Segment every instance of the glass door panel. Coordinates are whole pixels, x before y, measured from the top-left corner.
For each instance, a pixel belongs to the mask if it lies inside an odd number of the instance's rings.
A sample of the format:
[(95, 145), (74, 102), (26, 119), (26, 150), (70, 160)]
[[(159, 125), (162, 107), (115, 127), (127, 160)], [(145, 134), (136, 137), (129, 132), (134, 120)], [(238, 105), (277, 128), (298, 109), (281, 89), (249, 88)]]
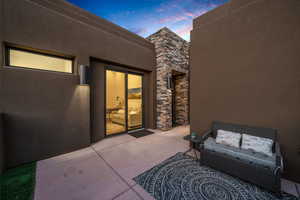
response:
[(128, 74), (128, 88), (127, 92), (128, 102), (128, 130), (142, 128), (143, 115), (143, 111), (142, 106), (143, 105), (142, 98), (142, 76), (138, 75), (130, 74)]
[(125, 73), (108, 70), (106, 70), (106, 135), (109, 135), (126, 131), (126, 116), (125, 87), (126, 75)]

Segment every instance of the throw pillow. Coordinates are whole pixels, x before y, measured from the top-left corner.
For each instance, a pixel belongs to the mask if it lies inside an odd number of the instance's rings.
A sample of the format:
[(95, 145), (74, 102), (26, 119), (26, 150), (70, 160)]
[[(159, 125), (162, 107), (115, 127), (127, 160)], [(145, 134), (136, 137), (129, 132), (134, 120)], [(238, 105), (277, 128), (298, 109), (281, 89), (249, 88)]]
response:
[(222, 144), (238, 148), (240, 147), (241, 134), (229, 131), (222, 130), (218, 130), (217, 132), (216, 143)]

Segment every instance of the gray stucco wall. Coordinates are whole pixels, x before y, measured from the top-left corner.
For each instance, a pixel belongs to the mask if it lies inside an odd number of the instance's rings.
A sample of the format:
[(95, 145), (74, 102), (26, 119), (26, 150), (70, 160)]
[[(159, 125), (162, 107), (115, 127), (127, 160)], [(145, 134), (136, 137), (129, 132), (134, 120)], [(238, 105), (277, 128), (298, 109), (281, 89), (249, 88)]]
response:
[(231, 2), (194, 20), (194, 26), (191, 39), (191, 131), (202, 133), (211, 126), (213, 120), (275, 128), (279, 130), (279, 138), (285, 160), (285, 177), (300, 182), (300, 156), (298, 152), (300, 145), (300, 91), (300, 61), (299, 57), (300, 47), (300, 4), (298, 0), (232, 0)]
[(4, 106), (6, 134), (5, 140), (8, 166), (14, 166), (18, 164), (49, 157), (59, 153), (64, 153), (88, 146), (90, 143), (90, 134), (89, 125), (90, 121), (89, 110), (89, 86), (78, 86), (78, 77), (74, 75), (68, 75), (28, 70), (22, 70), (6, 69), (2, 72), (4, 85), (2, 89), (3, 93), (1, 101)]
[(41, 0), (1, 0), (0, 4), (4, 4), (1, 20), (5, 23), (1, 25), (0, 34), (2, 30), (4, 35), (0, 35), (1, 45), (3, 42), (75, 56), (75, 74), (67, 74), (24, 69), (18, 69), (5, 66), (1, 55), (0, 78), (0, 106), (5, 114), (6, 140), (7, 166), (11, 167), (28, 162), (42, 159), (88, 146), (91, 141), (90, 120), (90, 86), (79, 86), (79, 79), (77, 69), (78, 65), (83, 64), (91, 65), (90, 58), (92, 57), (146, 71), (150, 74), (155, 65), (155, 54), (153, 45), (144, 39), (105, 20), (95, 16), (62, 0), (51, 1)]

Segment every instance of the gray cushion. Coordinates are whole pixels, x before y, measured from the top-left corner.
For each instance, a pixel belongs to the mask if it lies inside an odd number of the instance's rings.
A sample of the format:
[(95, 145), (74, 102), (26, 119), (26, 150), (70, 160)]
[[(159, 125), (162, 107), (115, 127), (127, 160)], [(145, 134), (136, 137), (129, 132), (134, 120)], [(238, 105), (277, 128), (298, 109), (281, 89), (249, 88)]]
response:
[(262, 153), (266, 155), (271, 156), (273, 155), (272, 148), (274, 142), (271, 139), (260, 137), (244, 134), (242, 136), (242, 142), (241, 149), (250, 150), (252, 150), (256, 152)]
[(245, 161), (250, 163), (248, 164), (254, 164), (269, 168), (272, 170), (276, 168), (276, 155), (274, 154), (271, 156), (269, 156), (249, 150), (246, 150), (225, 145), (216, 143), (215, 139), (211, 137), (209, 137), (204, 143), (204, 149), (205, 149), (225, 154), (239, 159)]

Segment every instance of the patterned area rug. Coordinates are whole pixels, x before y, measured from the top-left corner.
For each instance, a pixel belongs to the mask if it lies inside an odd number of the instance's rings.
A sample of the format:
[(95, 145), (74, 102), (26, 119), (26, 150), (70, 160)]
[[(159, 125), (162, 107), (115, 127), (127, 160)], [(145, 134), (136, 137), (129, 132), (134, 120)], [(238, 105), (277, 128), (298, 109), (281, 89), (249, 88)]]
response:
[(0, 177), (0, 199), (3, 200), (32, 200), (34, 196), (35, 181), (36, 163), (30, 163), (32, 164), (23, 165), (23, 166), (8, 170), (1, 176)]
[(157, 200), (279, 200), (277, 199), (286, 200), (300, 200), (296, 197), (288, 194), (283, 194), (282, 198), (277, 197), (271, 193), (264, 190), (252, 184), (241, 181), (241, 180), (204, 166), (200, 166), (199, 163), (194, 160), (189, 156), (185, 155), (182, 153), (177, 153), (176, 155), (164, 161), (158, 165), (138, 176), (133, 179), (153, 196)]

